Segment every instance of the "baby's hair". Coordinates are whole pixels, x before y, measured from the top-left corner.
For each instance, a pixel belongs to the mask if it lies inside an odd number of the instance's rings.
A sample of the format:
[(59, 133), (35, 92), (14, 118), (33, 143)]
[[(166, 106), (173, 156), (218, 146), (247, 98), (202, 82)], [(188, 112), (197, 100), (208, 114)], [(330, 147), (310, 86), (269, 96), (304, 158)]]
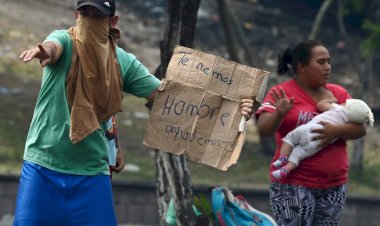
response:
[(286, 48), (283, 52), (278, 55), (278, 63), (277, 72), (279, 76), (283, 75), (287, 73), (290, 74), (290, 72), (295, 73), (296, 73), (298, 63), (300, 63), (304, 65), (308, 64), (311, 58), (311, 53), (313, 48), (317, 46), (323, 46), (325, 45), (321, 42), (313, 40), (308, 40), (300, 43), (293, 49), (291, 48)]

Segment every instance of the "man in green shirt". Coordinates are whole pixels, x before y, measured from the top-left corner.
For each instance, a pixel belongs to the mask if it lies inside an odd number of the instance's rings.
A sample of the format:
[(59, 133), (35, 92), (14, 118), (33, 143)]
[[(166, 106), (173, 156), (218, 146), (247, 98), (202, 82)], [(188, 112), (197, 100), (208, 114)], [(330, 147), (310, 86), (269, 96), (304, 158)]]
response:
[[(149, 73), (145, 66), (138, 61), (135, 56), (123, 50), (116, 45), (120, 32), (117, 28), (118, 16), (115, 15), (115, 0), (78, 0), (76, 12), (76, 25), (68, 30), (55, 30), (37, 47), (25, 51), (19, 56), (25, 63), (37, 58), (43, 68), (42, 82), (25, 146), (24, 160), (17, 198), (14, 225), (38, 226), (43, 225), (73, 225), (110, 226), (117, 225), (113, 204), (108, 162), (108, 145), (105, 133), (107, 120), (121, 110), (122, 93), (126, 92), (153, 102), (160, 81)], [(242, 100), (242, 114), (248, 119), (252, 112), (253, 100)]]
[(41, 89), (37, 101), (25, 146), (24, 163), (20, 181), (14, 225), (116, 225), (108, 166), (108, 145), (105, 133), (107, 119), (120, 111), (122, 92), (127, 92), (139, 97), (144, 97), (152, 101), (160, 82), (131, 54), (116, 46), (118, 18), (115, 14), (115, 1), (78, 1), (76, 13), (76, 26), (67, 30), (57, 30), (52, 32), (43, 43), (22, 53), (19, 57), (26, 62), (35, 58), (39, 59), (42, 67), (44, 67)]

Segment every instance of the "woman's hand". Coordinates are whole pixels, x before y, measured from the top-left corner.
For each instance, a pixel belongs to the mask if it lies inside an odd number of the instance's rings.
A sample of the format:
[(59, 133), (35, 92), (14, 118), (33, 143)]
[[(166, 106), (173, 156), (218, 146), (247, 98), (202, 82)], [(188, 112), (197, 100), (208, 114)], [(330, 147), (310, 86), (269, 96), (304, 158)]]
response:
[(320, 140), (320, 143), (319, 148), (323, 148), (333, 141), (341, 137), (341, 133), (342, 129), (343, 129), (341, 125), (334, 125), (327, 122), (323, 122), (323, 121), (318, 124), (322, 125), (322, 128), (314, 129), (311, 130), (312, 133), (317, 133), (317, 135), (313, 136), (312, 140), (314, 141), (316, 140)]
[(294, 97), (288, 98), (287, 97), (283, 88), (280, 88), (280, 92), (277, 90), (275, 88), (271, 94), (271, 95), (274, 101), (274, 103), (270, 103), (277, 108), (276, 109), (276, 110), (279, 115), (280, 116), (282, 117), (283, 116), (291, 109), (294, 103)]
[(257, 122), (258, 130), (261, 136), (265, 137), (274, 135), (276, 131), (280, 126), (284, 117), (289, 111), (293, 106), (294, 102), (294, 97), (288, 98), (283, 88), (280, 88), (280, 93), (278, 90), (274, 89), (273, 90), (270, 94), (273, 100), (273, 101), (269, 103), (276, 108), (276, 111), (272, 113), (273, 112), (262, 112)]
[(345, 140), (348, 140), (357, 139), (365, 135), (366, 133), (366, 127), (362, 124), (351, 123), (347, 123), (340, 125), (335, 125), (325, 122), (321, 122), (318, 124), (322, 125), (322, 128), (320, 128), (312, 129), (311, 132), (316, 133), (318, 134), (311, 139), (314, 140), (321, 140), (321, 144), (320, 147), (324, 147), (336, 139), (341, 138)]

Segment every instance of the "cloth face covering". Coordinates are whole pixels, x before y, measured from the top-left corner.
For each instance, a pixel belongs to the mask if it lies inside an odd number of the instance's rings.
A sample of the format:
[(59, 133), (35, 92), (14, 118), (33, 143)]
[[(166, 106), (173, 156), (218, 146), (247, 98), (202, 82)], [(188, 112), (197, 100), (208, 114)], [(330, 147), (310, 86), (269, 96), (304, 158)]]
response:
[(110, 33), (119, 35), (118, 29), (111, 29), (109, 23), (109, 16), (102, 19), (96, 19), (88, 17), (81, 17), (77, 21), (77, 25), (69, 29), (69, 32), (73, 41), (73, 54), (72, 63), (66, 81), (68, 102), (71, 110), (70, 121), (70, 138), (73, 143), (78, 142), (96, 130), (100, 129), (99, 122), (105, 120), (121, 111), (122, 91), (122, 85), (120, 69), (115, 54), (115, 36), (110, 36)]

